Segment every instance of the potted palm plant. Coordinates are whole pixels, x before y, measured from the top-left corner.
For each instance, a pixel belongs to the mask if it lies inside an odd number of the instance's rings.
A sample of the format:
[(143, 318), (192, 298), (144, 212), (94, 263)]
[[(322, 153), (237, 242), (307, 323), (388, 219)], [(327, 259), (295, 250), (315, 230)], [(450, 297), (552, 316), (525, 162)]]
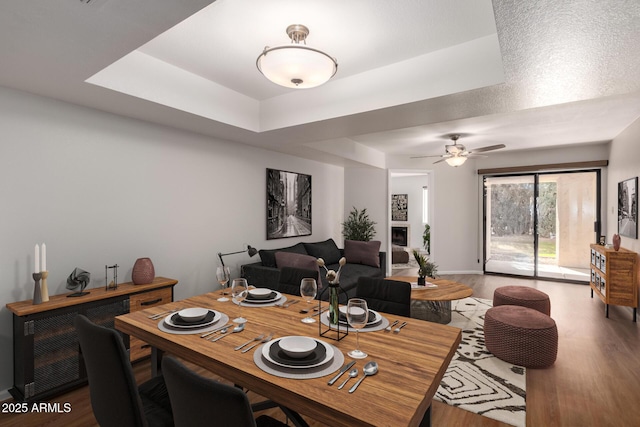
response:
[(418, 271), (418, 286), (424, 286), (426, 277), (436, 278), (437, 270), (438, 266), (434, 263), (429, 261), (429, 259), (425, 255), (421, 254), (416, 250), (413, 250), (413, 254), (415, 259), (419, 266)]

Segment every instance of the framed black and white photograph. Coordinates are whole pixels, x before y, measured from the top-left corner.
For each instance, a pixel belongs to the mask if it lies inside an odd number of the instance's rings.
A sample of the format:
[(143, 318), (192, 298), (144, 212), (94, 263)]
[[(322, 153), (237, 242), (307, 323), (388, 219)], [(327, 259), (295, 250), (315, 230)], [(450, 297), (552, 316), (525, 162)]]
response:
[(638, 219), (638, 214), (637, 210), (638, 206), (638, 196), (637, 191), (638, 181), (638, 177), (634, 177), (618, 183), (618, 235), (630, 237), (634, 239), (638, 237), (638, 227), (637, 223)]
[(312, 231), (312, 198), (311, 175), (272, 169), (267, 169), (266, 189), (267, 195), (267, 240), (311, 235)]
[(391, 209), (392, 217), (392, 221), (408, 221), (408, 194), (392, 194), (392, 205)]

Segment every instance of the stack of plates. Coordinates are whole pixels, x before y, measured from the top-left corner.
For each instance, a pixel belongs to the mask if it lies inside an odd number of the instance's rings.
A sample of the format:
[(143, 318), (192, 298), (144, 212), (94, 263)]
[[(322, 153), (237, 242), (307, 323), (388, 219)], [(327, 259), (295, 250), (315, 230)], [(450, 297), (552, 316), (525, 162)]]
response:
[(264, 344), (262, 347), (262, 358), (274, 365), (287, 368), (302, 369), (318, 368), (331, 362), (334, 357), (334, 350), (332, 346), (322, 341), (310, 337), (294, 336), (290, 336), (277, 339)]
[[(365, 328), (375, 326), (381, 323), (383, 318), (379, 313), (373, 310), (369, 309), (368, 321)], [(346, 314), (346, 307), (340, 307), (339, 317), (339, 321), (340, 325), (349, 326), (347, 321)], [(330, 315), (327, 310), (327, 319)]]
[(217, 311), (204, 308), (191, 308), (183, 310), (176, 313), (169, 314), (164, 320), (165, 326), (178, 329), (191, 329), (204, 328), (213, 325), (221, 319), (221, 314)]
[(243, 302), (249, 304), (266, 304), (273, 303), (277, 301), (282, 298), (282, 294), (276, 291), (266, 288), (256, 288), (249, 290), (247, 296)]

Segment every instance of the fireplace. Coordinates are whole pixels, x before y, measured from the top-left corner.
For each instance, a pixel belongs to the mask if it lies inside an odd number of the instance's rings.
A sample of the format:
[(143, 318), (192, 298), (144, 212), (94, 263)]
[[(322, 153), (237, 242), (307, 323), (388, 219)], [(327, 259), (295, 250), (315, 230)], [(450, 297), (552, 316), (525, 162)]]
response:
[(409, 226), (391, 226), (391, 240), (392, 244), (407, 247), (408, 245), (408, 232)]

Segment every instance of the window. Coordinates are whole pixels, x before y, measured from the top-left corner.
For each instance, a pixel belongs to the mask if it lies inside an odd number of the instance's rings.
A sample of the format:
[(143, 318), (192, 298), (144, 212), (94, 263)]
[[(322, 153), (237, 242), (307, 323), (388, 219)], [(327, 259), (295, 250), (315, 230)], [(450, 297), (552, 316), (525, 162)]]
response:
[(423, 186), (422, 195), (423, 199), (422, 212), (422, 220), (425, 224), (429, 223), (429, 199), (428, 186)]

